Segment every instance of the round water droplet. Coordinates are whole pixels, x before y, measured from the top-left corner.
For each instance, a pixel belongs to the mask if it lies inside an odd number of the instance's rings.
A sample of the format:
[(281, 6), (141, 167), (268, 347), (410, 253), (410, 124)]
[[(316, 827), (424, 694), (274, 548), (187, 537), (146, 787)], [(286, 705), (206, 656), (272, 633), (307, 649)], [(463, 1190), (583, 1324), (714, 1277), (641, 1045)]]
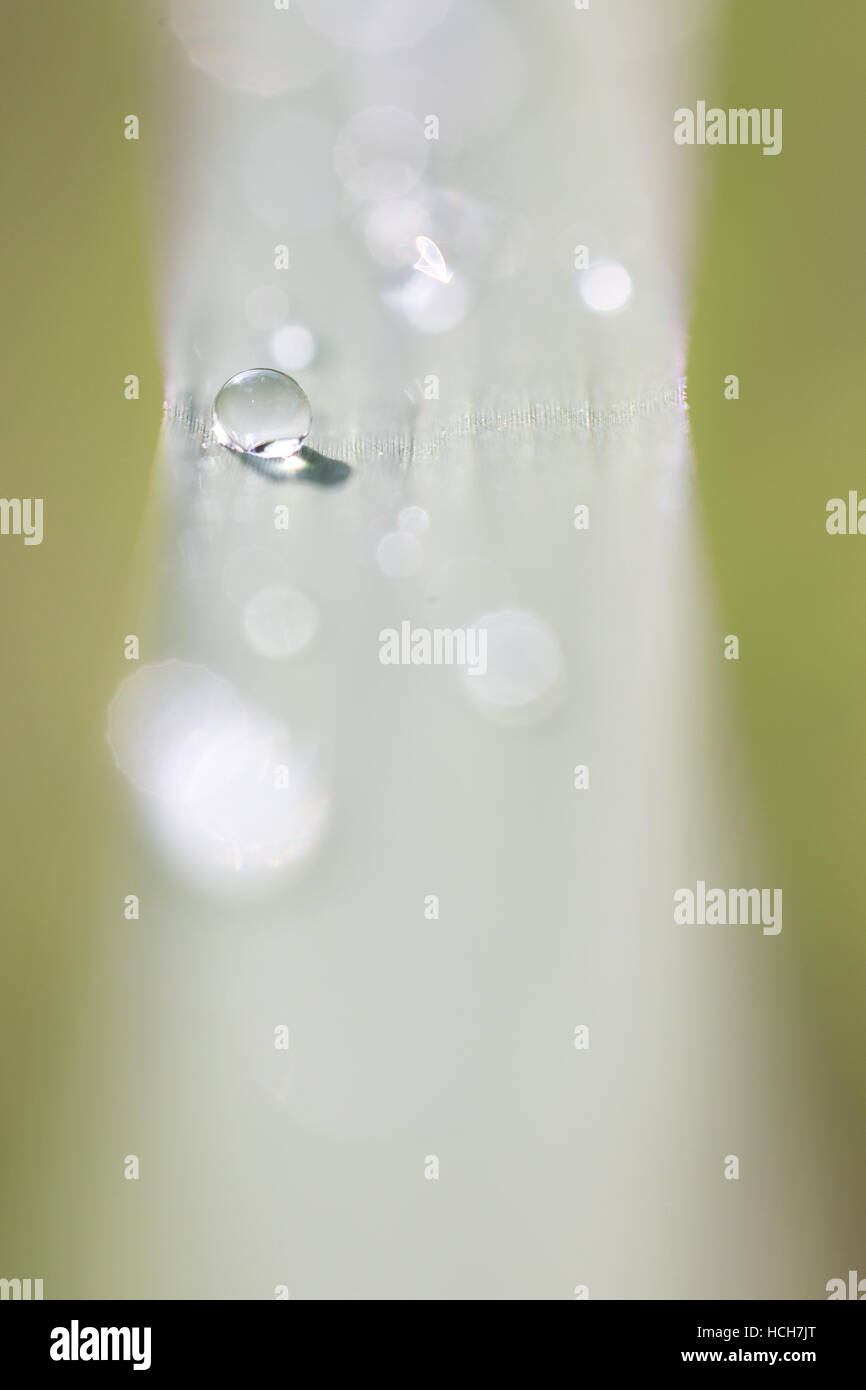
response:
[(294, 379), (277, 370), (257, 368), (245, 371), (229, 379), (218, 392), (213, 407), (213, 433), (219, 443), (235, 451), (254, 455), (260, 458), (285, 460), (297, 453), (309, 433), (312, 419), (309, 398)]

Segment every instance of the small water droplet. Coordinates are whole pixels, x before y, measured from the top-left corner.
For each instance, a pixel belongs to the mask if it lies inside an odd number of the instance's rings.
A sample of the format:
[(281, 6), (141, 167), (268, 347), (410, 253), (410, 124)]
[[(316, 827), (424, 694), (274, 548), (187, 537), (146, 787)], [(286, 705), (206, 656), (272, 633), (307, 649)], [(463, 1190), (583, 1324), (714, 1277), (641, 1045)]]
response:
[(413, 268), (444, 284), (450, 284), (453, 278), (453, 274), (448, 268), (441, 250), (432, 239), (424, 235), (418, 235), (416, 239), (416, 246), (419, 253), (419, 259), (415, 264)]
[(217, 393), (213, 409), (213, 434), (220, 444), (234, 451), (254, 455), (260, 458), (285, 460), (296, 454), (309, 434), (312, 420), (310, 402), (304, 391), (294, 379), (277, 370), (258, 368), (242, 372), (228, 380)]

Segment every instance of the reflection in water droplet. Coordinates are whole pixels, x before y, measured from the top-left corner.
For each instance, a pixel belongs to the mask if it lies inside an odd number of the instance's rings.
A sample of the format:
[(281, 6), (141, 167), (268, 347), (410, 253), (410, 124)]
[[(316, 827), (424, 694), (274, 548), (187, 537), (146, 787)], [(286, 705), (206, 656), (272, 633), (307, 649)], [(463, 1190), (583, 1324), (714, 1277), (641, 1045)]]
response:
[(314, 604), (303, 593), (285, 586), (270, 586), (260, 590), (249, 599), (244, 610), (244, 630), (250, 645), (261, 655), (274, 660), (295, 656), (310, 644), (318, 628), (318, 615)]
[(237, 452), (252, 454), (260, 458), (285, 460), (296, 454), (309, 433), (312, 419), (309, 399), (294, 379), (276, 370), (259, 368), (240, 373), (225, 383), (216, 396), (213, 411), (213, 431), (218, 443)]
[(464, 675), (464, 686), (472, 701), (481, 712), (499, 723), (531, 723), (545, 716), (555, 703), (563, 682), (564, 662), (558, 638), (548, 624), (531, 612), (518, 609), (503, 609), (481, 615), (472, 625), (479, 633), (486, 632), (486, 670), (482, 673)]

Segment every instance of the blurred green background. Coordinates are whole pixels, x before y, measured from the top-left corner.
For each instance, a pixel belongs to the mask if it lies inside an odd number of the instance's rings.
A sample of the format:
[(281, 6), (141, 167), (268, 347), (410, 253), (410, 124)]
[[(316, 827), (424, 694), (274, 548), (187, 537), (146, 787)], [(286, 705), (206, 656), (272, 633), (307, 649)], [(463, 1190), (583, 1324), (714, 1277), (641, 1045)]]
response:
[[(88, 1192), (109, 1190), (99, 1159), (89, 1165), (83, 1149), (63, 1142), (65, 1133), (90, 1134), (98, 1155), (100, 1134), (108, 1122), (95, 1060), (119, 1046), (124, 1020), (106, 1028), (109, 1008), (92, 1035), (88, 994), (96, 964), (111, 958), (105, 923), (123, 917), (115, 875), (122, 795), (105, 754), (105, 705), (122, 672), (124, 633), (144, 635), (129, 587), (141, 544), (161, 408), (161, 386), (153, 334), (140, 143), (123, 139), (124, 117), (135, 110), (139, 79), (125, 8), (104, 0), (82, 5), (4, 6), (0, 23), (6, 67), (0, 140), (6, 192), (3, 289), (3, 496), (44, 498), (44, 543), (26, 548), (20, 537), (4, 536), (0, 549), (5, 677), (2, 697), (4, 898), (0, 999), (6, 1043), (0, 1056), (0, 1113), (3, 1117), (0, 1261), (11, 1277), (79, 1266), (74, 1251), (90, 1221)], [(87, 1065), (87, 1083), (69, 1096), (65, 1080)], [(124, 378), (139, 375), (140, 400), (124, 399)]]
[[(725, 107), (756, 105), (784, 108), (784, 149), (777, 158), (730, 147), (685, 152), (692, 158), (710, 154), (712, 172), (687, 374), (705, 534), (719, 591), (722, 631), (740, 635), (740, 662), (724, 671), (735, 684), (747, 757), (756, 774), (790, 902), (798, 907), (799, 959), (811, 1011), (801, 1025), (832, 1050), (828, 1089), (846, 1094), (851, 1141), (862, 1147), (866, 1068), (863, 1038), (866, 938), (860, 870), (866, 826), (866, 743), (863, 732), (866, 656), (864, 637), (866, 550), (861, 537), (830, 537), (825, 530), (827, 500), (864, 487), (863, 426), (866, 278), (861, 243), (866, 204), (862, 173), (866, 94), (861, 72), (866, 30), (862, 6), (817, 7), (805, 0), (732, 1), (713, 103)], [(724, 399), (724, 378), (739, 375), (740, 399)]]

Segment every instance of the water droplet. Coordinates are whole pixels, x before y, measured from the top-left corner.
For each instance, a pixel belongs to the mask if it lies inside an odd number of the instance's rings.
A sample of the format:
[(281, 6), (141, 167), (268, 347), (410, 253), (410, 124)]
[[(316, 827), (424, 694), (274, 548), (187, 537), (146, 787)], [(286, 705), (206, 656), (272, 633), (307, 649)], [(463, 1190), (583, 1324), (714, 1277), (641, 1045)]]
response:
[(454, 275), (448, 268), (441, 250), (432, 239), (424, 235), (418, 235), (416, 239), (416, 246), (419, 253), (419, 260), (415, 263), (414, 268), (445, 284), (450, 284)]
[(305, 393), (294, 379), (277, 370), (257, 368), (245, 371), (233, 377), (224, 384), (216, 396), (213, 411), (213, 432), (218, 442), (229, 449), (267, 459), (285, 460), (297, 453), (309, 433), (312, 419), (310, 403)]

